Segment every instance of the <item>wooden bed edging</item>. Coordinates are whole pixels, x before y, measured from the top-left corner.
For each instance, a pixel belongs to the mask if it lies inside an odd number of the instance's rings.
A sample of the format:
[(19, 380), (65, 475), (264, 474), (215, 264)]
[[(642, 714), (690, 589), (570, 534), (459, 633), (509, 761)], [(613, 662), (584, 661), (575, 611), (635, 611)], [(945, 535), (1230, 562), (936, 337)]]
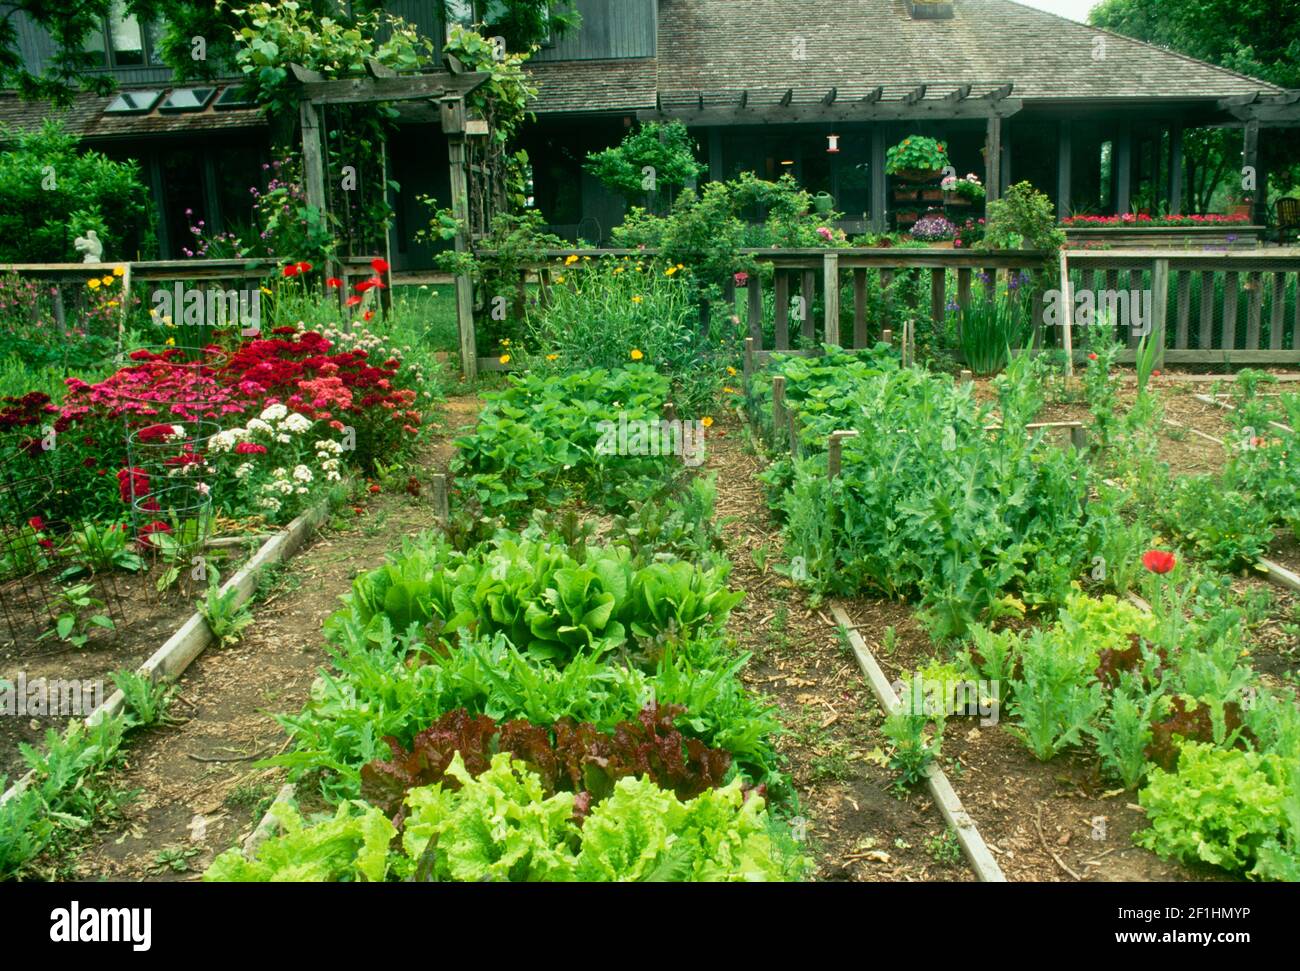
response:
[[(232, 607), (238, 608), (248, 601), (256, 590), (257, 576), (263, 568), (287, 559), (303, 546), (310, 534), (329, 513), (330, 503), (328, 497), (299, 516), (281, 531), (266, 541), (254, 556), (221, 586), (223, 594), (235, 588), (238, 592)], [(136, 673), (149, 676), (154, 683), (166, 678), (176, 678), (213, 642), (212, 634), (201, 614), (195, 611), (152, 656), (139, 667)], [(126, 696), (117, 689), (85, 718), (85, 725), (92, 726), (123, 711)], [(22, 793), (32, 781), (34, 771), (30, 770), (0, 796), (0, 805)]]
[[(944, 819), (954, 831), (965, 856), (981, 882), (1006, 882), (1006, 878), (985, 842), (980, 835), (974, 821), (965, 810), (943, 771), (937, 763), (931, 765), (927, 774), (927, 786)], [(858, 663), (875, 697), (887, 715), (893, 713), (901, 707), (901, 703), (867, 644), (846, 612), (839, 605), (831, 605), (832, 615), (845, 631)]]

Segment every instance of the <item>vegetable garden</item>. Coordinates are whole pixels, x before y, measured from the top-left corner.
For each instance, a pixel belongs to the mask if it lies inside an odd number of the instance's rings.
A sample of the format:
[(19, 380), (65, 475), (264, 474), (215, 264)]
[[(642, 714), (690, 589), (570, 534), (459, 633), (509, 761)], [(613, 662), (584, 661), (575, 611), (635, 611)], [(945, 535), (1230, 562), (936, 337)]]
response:
[[(120, 695), (85, 722), (32, 718), (44, 736), (8, 738), (3, 863), (6, 876), (199, 872), (205, 880), (534, 881), (897, 879), (1296, 879), (1300, 749), (1295, 657), (1300, 621), (1291, 568), (1296, 565), (1296, 397), (1276, 375), (1248, 370), (1201, 393), (1160, 372), (1142, 345), (1130, 371), (1110, 334), (1087, 331), (1077, 376), (1047, 354), (1011, 353), (991, 380), (909, 362), (890, 344), (743, 360), (741, 328), (722, 321), (704, 346), (679, 264), (615, 257), (558, 266), (579, 283), (532, 313), (529, 331), (499, 342), (526, 367), (447, 398), (429, 349), (380, 318), (330, 330), (283, 324), (268, 338), (222, 335), (201, 349), (139, 347), (107, 374), (68, 379), (58, 401), (36, 391), (7, 400), (5, 437), (21, 467), (60, 483), (8, 511), (7, 584), (58, 589), (71, 623), (52, 620), (56, 652), (18, 658), (47, 676), (109, 672)], [(213, 692), (250, 661), (290, 686), (286, 697), (254, 677), (267, 718), (228, 713), (218, 731), (167, 661), (138, 666), (159, 633), (97, 595), (112, 586), (168, 631), (195, 605), (214, 644), (185, 677)], [(186, 839), (139, 797), (183, 759), (211, 763), (180, 792), (209, 835)], [(243, 543), (306, 524), (324, 529), (296, 558), (239, 591)], [(924, 790), (941, 775), (982, 850)], [(120, 826), (161, 829), (125, 860), (109, 849)], [(884, 704), (856, 667), (870, 656), (898, 696)], [(281, 583), (297, 562), (321, 593), (303, 597)], [(169, 488), (202, 496), (192, 515), (166, 496)], [(308, 642), (286, 659), (278, 645), (289, 627)], [(568, 321), (597, 306), (581, 344)], [(648, 299), (658, 326), (632, 335)], [(37, 435), (49, 420), (60, 444), (43, 450)]]

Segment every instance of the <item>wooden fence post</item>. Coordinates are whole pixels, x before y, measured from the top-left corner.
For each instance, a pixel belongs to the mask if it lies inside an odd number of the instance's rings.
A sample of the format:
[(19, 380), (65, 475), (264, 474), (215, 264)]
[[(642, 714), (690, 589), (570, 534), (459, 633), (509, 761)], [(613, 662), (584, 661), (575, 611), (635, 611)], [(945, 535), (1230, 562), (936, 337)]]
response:
[(788, 420), (785, 413), (785, 378), (780, 375), (775, 375), (772, 382), (773, 436), (774, 443), (778, 439), (782, 432), (788, 428)]
[(1157, 259), (1153, 261), (1152, 278), (1153, 299), (1152, 308), (1151, 335), (1149, 339), (1156, 343), (1155, 368), (1164, 367), (1167, 323), (1169, 270), (1169, 259)]
[(824, 319), (824, 339), (827, 344), (838, 346), (841, 344), (840, 335), (840, 299), (838, 255), (834, 251), (825, 253), (823, 259)]
[(840, 475), (842, 464), (842, 445), (845, 440), (857, 437), (860, 433), (855, 430), (839, 430), (832, 433), (828, 441), (828, 478), (833, 481)]
[(743, 375), (745, 396), (748, 398), (751, 391), (751, 383), (754, 366), (754, 346), (755, 342), (753, 337), (747, 337), (744, 342)]
[(435, 519), (440, 523), (445, 524), (449, 521), (450, 516), (449, 509), (449, 497), (447, 477), (444, 473), (436, 473), (431, 478), (433, 489), (433, 503)]

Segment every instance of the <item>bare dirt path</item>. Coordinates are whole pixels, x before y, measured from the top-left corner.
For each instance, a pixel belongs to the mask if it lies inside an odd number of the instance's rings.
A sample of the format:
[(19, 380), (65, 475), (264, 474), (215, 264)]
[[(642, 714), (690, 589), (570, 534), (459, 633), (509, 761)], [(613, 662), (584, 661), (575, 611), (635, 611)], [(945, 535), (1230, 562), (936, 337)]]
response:
[[(196, 879), (213, 857), (248, 834), (284, 780), (284, 769), (252, 769), (252, 763), (282, 751), (288, 743), (273, 714), (299, 710), (324, 659), (320, 628), (360, 572), (376, 567), (401, 538), (432, 527), (435, 519), (428, 488), (418, 497), (403, 493), (371, 495), (362, 488), (364, 498), (343, 507), (306, 547), (266, 581), (252, 608), (255, 619), (237, 645), (208, 648), (180, 678), (180, 699), (171, 710), (184, 724), (145, 730), (128, 742), (124, 766), (113, 782), (120, 788), (142, 790), (117, 827), (98, 835), (75, 859), (73, 876), (83, 879)], [(444, 469), (452, 451), (451, 438), (477, 414), (480, 402), (472, 396), (449, 398), (443, 409), (443, 431), (409, 466), (418, 479)]]

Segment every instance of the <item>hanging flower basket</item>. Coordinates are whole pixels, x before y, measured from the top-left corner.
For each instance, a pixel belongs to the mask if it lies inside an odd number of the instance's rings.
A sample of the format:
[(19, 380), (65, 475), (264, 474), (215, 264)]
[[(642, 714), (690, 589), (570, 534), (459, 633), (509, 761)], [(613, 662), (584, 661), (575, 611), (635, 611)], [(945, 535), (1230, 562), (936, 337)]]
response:
[(925, 182), (932, 181), (943, 175), (943, 169), (928, 170), (916, 169), (903, 169), (891, 173), (897, 178), (904, 181), (913, 182)]

